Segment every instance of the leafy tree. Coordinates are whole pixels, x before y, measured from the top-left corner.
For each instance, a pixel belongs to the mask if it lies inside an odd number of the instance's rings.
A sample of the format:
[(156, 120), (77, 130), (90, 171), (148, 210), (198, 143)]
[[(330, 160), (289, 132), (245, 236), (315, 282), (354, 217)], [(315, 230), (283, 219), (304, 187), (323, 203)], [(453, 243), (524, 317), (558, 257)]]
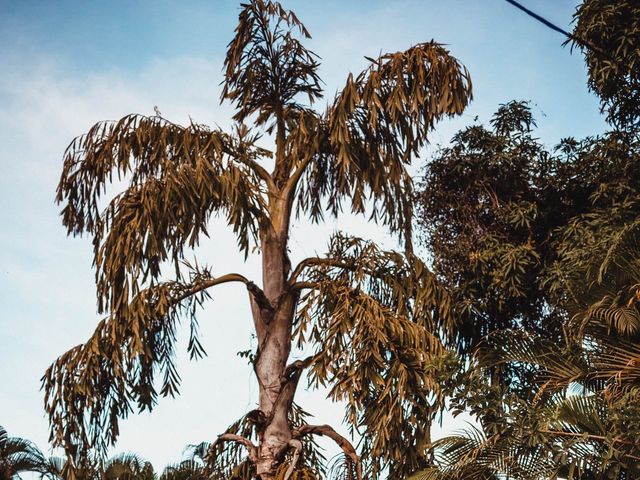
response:
[(411, 479), (438, 480), (487, 479), (508, 478), (515, 480), (555, 480), (562, 479), (581, 480), (612, 479), (629, 480), (638, 478), (637, 442), (628, 441), (628, 437), (616, 438), (615, 434), (624, 426), (598, 395), (576, 395), (564, 397), (557, 396), (554, 401), (549, 400), (536, 404), (527, 403), (520, 401), (503, 417), (504, 427), (502, 434), (490, 434), (481, 429), (471, 427), (461, 434), (440, 439), (434, 442), (436, 465), (415, 474)]
[[(438, 119), (461, 113), (472, 96), (468, 72), (439, 44), (430, 42), (374, 59), (360, 75), (349, 75), (343, 89), (320, 112), (311, 105), (323, 95), (317, 73), (319, 59), (299, 41), (310, 35), (295, 14), (270, 1), (255, 0), (242, 6), (236, 33), (227, 50), (222, 98), (234, 104), (236, 127), (231, 133), (193, 123), (183, 127), (156, 116), (130, 115), (116, 122), (100, 122), (68, 146), (56, 200), (64, 205), (63, 220), (70, 234), (92, 235), (99, 312), (106, 315), (87, 342), (66, 352), (47, 371), (43, 379), (53, 444), (64, 446), (72, 464), (86, 458), (91, 448), (102, 455), (118, 436), (118, 422), (135, 408), (152, 410), (158, 396), (175, 395), (180, 382), (173, 359), (178, 320), (187, 316), (191, 325), (189, 351), (194, 358), (205, 353), (197, 335), (197, 311), (215, 285), (234, 282), (247, 288), (258, 342), (253, 364), (259, 387), (259, 407), (212, 444), (213, 465), (238, 457), (241, 447), (259, 479), (293, 478), (315, 434), (331, 437), (343, 448), (350, 474), (362, 477), (361, 461), (352, 444), (328, 425), (295, 424), (293, 401), (298, 381), (307, 368), (311, 384), (329, 386), (332, 399), (347, 401), (346, 421), (361, 434), (361, 450), (369, 476), (378, 477), (384, 468), (393, 479), (422, 465), (431, 439), (421, 420), (432, 413), (428, 398), (440, 395), (430, 364), (443, 353), (443, 333), (452, 326), (448, 296), (411, 250), (412, 180), (407, 168)], [(371, 218), (405, 240), (406, 253), (382, 251), (370, 242), (340, 234), (331, 239), (327, 256), (304, 259), (293, 267), (288, 255), (289, 230), (294, 212), (321, 223), (324, 215), (337, 216), (345, 206), (355, 213), (369, 212)], [(218, 274), (185, 259), (192, 248), (207, 237), (210, 216), (222, 215), (237, 236), (239, 249), (247, 255), (257, 247), (262, 260), (262, 285), (236, 273)], [(113, 198), (103, 196), (113, 176), (126, 179), (129, 185)], [(315, 350), (308, 358), (289, 361), (293, 341)], [(274, 136), (274, 152), (258, 145), (261, 134)]]
[(419, 209), (418, 219), (423, 243), (432, 256), (435, 272), (452, 293), (463, 324), (457, 333), (460, 352), (464, 352), (493, 330), (522, 326), (549, 336), (559, 336), (563, 314), (553, 307), (544, 280), (544, 271), (558, 256), (551, 244), (554, 229), (567, 223), (569, 218), (584, 209), (589, 196), (596, 186), (588, 178), (576, 175), (578, 169), (587, 170), (594, 165), (584, 165), (571, 155), (553, 156), (534, 136), (535, 121), (526, 102), (512, 102), (500, 107), (492, 119), (490, 128), (480, 125), (469, 126), (454, 136), (450, 146), (441, 149), (429, 163), (417, 196)]
[[(467, 478), (472, 470), (479, 474), (504, 475), (521, 479), (549, 478), (550, 474), (580, 478), (635, 478), (638, 452), (636, 445), (640, 415), (637, 409), (640, 319), (637, 301), (640, 282), (639, 222), (640, 216), (640, 144), (634, 131), (616, 131), (581, 141), (565, 138), (554, 151), (547, 151), (532, 137), (533, 120), (527, 105), (519, 101), (502, 106), (493, 118), (491, 129), (475, 125), (457, 134), (450, 147), (443, 149), (428, 167), (419, 197), (424, 238), (433, 253), (435, 270), (451, 289), (463, 321), (458, 340), (461, 351), (471, 357), (467, 377), (461, 379), (453, 401), (454, 411), (470, 410), (480, 421), (483, 433), (452, 437), (436, 443), (436, 456), (446, 468), (431, 470), (431, 474), (451, 478)], [(495, 382), (497, 371), (504, 382)]]
[[(624, 303), (629, 290), (636, 296), (640, 278), (638, 242), (632, 242), (617, 258), (626, 260), (619, 278), (627, 279), (627, 287), (619, 290), (620, 283), (608, 279), (595, 287), (603, 299), (575, 313), (565, 327), (566, 336), (563, 342), (551, 341), (522, 329), (500, 331), (489, 334), (474, 353), (472, 363), (451, 402), (454, 414), (469, 410), (477, 419), (481, 429), (472, 428), (461, 434), (434, 441), (436, 465), (418, 473), (412, 478), (447, 480), (475, 478), (511, 478), (517, 480), (535, 480), (563, 478), (588, 480), (601, 478), (627, 480), (639, 478), (640, 447), (637, 440), (640, 433), (640, 317), (635, 297)], [(491, 383), (482, 370), (514, 364), (521, 387), (514, 389), (510, 383), (502, 384)], [(616, 304), (615, 299), (624, 300), (622, 305)], [(600, 267), (611, 261), (606, 257)], [(591, 283), (587, 277), (582, 283)]]
[(456, 305), (465, 320), (458, 346), (469, 358), (469, 366), (452, 401), (454, 411), (472, 411), (482, 428), (434, 442), (436, 465), (415, 475), (423, 479), (508, 478), (531, 480), (554, 478), (627, 480), (638, 477), (640, 418), (638, 400), (640, 393), (640, 311), (638, 307), (640, 276), (639, 226), (640, 218), (640, 151), (637, 53), (638, 9), (633, 2), (606, 2), (587, 0), (577, 9), (575, 36), (596, 47), (585, 50), (591, 87), (600, 97), (614, 131), (580, 141), (565, 139), (550, 152), (531, 136), (531, 128), (536, 125), (525, 102), (503, 104), (494, 117), (491, 128), (472, 126), (455, 135), (451, 147), (442, 150), (428, 167), (419, 197), (425, 243), (432, 248), (436, 271), (453, 290)]
[(598, 50), (586, 48), (583, 43), (576, 42), (572, 44), (582, 50), (585, 55), (589, 74), (589, 87), (600, 97), (603, 111), (607, 111), (610, 122), (619, 127), (629, 126), (632, 128), (640, 126), (640, 5), (634, 0), (620, 0), (613, 2), (606, 0), (586, 0), (578, 7), (574, 16), (576, 23), (574, 34), (576, 38), (586, 40)]
[[(576, 311), (599, 299), (593, 281), (603, 279), (597, 272), (611, 244), (622, 230), (627, 231), (637, 216), (640, 164), (639, 139), (632, 133), (616, 131), (583, 140), (565, 139), (551, 152), (533, 138), (535, 121), (526, 102), (512, 102), (500, 107), (492, 119), (490, 128), (475, 124), (454, 135), (451, 146), (442, 149), (429, 164), (417, 196), (422, 240), (432, 254), (435, 271), (451, 290), (464, 323), (458, 334), (461, 350), (472, 346), (490, 332), (506, 328), (523, 327), (549, 338), (561, 338), (564, 324)], [(580, 305), (574, 305), (578, 295)]]

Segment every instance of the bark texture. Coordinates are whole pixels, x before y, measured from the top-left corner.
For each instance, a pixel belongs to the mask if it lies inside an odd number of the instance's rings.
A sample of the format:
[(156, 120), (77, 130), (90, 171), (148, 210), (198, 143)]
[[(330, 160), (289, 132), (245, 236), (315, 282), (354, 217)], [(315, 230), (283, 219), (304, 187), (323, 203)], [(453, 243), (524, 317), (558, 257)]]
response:
[(251, 295), (253, 317), (258, 339), (258, 347), (254, 367), (259, 387), (259, 409), (264, 423), (259, 426), (259, 434), (256, 467), (257, 475), (263, 480), (275, 478), (276, 471), (290, 446), (292, 439), (292, 432), (288, 421), (288, 417), (300, 373), (292, 372), (286, 367), (291, 350), (291, 333), (297, 298), (287, 287), (287, 282), (290, 271), (290, 262), (287, 254), (288, 232), (290, 212), (289, 202), (282, 200), (281, 191), (271, 192), (269, 205), (271, 224), (263, 226), (261, 233), (263, 297), (259, 298), (255, 295)]

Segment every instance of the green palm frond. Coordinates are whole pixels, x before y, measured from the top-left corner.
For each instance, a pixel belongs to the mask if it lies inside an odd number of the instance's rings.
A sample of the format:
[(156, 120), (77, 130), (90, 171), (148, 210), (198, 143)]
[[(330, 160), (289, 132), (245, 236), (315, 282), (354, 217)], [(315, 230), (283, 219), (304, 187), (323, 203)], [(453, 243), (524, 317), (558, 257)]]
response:
[(486, 437), (483, 431), (472, 426), (458, 434), (437, 440), (434, 444), (436, 466), (414, 475), (416, 479), (424, 474), (428, 478), (443, 480), (491, 480), (505, 477), (521, 480), (540, 480), (552, 477), (554, 470), (554, 464), (548, 454), (541, 447), (522, 448), (515, 439), (507, 435), (502, 436)]
[(4, 480), (20, 479), (20, 473), (31, 472), (43, 475), (48, 473), (47, 467), (48, 461), (44, 455), (34, 443), (26, 439), (18, 437), (10, 437), (4, 427), (0, 426), (0, 477)]
[(598, 435), (602, 436), (607, 434), (608, 412), (606, 404), (599, 395), (592, 394), (590, 395), (574, 395), (561, 400), (554, 406), (556, 411), (551, 427), (578, 433), (583, 432), (589, 435)]
[[(211, 478), (207, 473), (203, 466), (200, 464), (191, 460), (187, 460), (175, 465), (170, 465), (165, 468), (159, 478), (159, 480), (210, 480)], [(230, 480), (235, 477), (229, 477)]]
[(475, 356), (481, 367), (488, 368), (507, 363), (514, 364), (527, 364), (539, 368), (539, 379), (540, 383), (546, 382), (555, 388), (563, 388), (574, 382), (579, 382), (585, 384), (590, 380), (591, 367), (588, 361), (582, 354), (582, 350), (566, 345), (559, 345), (523, 330), (507, 330), (491, 334), (481, 343), (476, 351)]
[(100, 480), (155, 480), (156, 477), (151, 463), (132, 453), (123, 453), (113, 457), (109, 458), (102, 467), (100, 475)]
[[(518, 399), (515, 403), (503, 402), (500, 420), (493, 426), (491, 441), (475, 450), (471, 447), (481, 443), (477, 437), (466, 434), (464, 439), (450, 441), (449, 447), (453, 455), (443, 457), (446, 465), (459, 464), (462, 451), (475, 462), (480, 454), (485, 464), (494, 465), (497, 471), (518, 478), (547, 478), (543, 476), (528, 477), (527, 472), (536, 472), (542, 466), (557, 473), (569, 468), (579, 479), (584, 472), (616, 472), (613, 478), (625, 479), (633, 477), (640, 452), (633, 432), (640, 432), (640, 413), (631, 407), (629, 394), (638, 386), (637, 364), (640, 356), (633, 345), (614, 339), (595, 354), (583, 348), (555, 348), (544, 340), (531, 335), (514, 332), (502, 332), (489, 338), (493, 349), (486, 349), (479, 357), (484, 367), (511, 362), (517, 364), (525, 362), (535, 366), (538, 370), (530, 387), (534, 389), (529, 400)], [(583, 385), (583, 393), (568, 394), (567, 388), (573, 381)], [(527, 457), (538, 466), (534, 470), (522, 463)], [(503, 447), (509, 444), (514, 450), (494, 450), (493, 444)], [(488, 419), (495, 423), (490, 414), (485, 413), (483, 420)], [(497, 453), (495, 465), (488, 461)]]

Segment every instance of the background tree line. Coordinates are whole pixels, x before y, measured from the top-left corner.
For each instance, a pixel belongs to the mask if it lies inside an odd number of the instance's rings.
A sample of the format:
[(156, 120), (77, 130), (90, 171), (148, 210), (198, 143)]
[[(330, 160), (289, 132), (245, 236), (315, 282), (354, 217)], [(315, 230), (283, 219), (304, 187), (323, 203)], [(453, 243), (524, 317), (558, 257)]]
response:
[(451, 406), (457, 411), (472, 410), (481, 427), (435, 443), (436, 467), (424, 471), (419, 478), (628, 479), (640, 477), (640, 310), (640, 160), (639, 99), (640, 7), (634, 2), (585, 1), (576, 11), (573, 46), (586, 54), (589, 87), (599, 96), (612, 130), (586, 139), (565, 138), (551, 150), (535, 139), (535, 120), (526, 102), (513, 101), (499, 107), (488, 126), (474, 124), (462, 130), (428, 163), (418, 196), (422, 239), (433, 260), (434, 271), (452, 294), (459, 325), (456, 336), (462, 374), (453, 389)]

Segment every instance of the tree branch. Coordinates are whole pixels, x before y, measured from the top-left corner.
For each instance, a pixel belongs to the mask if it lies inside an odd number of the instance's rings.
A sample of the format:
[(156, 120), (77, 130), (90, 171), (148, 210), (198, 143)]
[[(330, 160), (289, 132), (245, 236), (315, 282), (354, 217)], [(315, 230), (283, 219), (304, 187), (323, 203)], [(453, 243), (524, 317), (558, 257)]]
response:
[(625, 445), (636, 446), (637, 443), (630, 441), (623, 440), (616, 438), (608, 438), (605, 436), (591, 434), (579, 433), (561, 431), (553, 430), (543, 429), (538, 431), (541, 433), (559, 436), (564, 436), (584, 439), (585, 441), (592, 440), (602, 442), (611, 442), (620, 444)]
[(302, 360), (297, 360), (290, 364), (287, 367), (286, 366), (284, 376), (289, 379), (292, 375), (298, 375), (312, 363), (315, 357), (314, 355), (311, 355)]
[(356, 472), (357, 480), (362, 480), (362, 467), (356, 451), (352, 444), (344, 437), (338, 433), (329, 425), (305, 425), (293, 430), (293, 437), (298, 439), (306, 435), (315, 435), (326, 436), (335, 441), (338, 446), (342, 449), (345, 455), (356, 467)]
[(304, 289), (310, 289), (317, 288), (318, 284), (318, 282), (296, 282), (292, 284), (291, 283), (290, 288), (297, 291)]
[(225, 283), (238, 282), (248, 285), (252, 283), (247, 278), (240, 274), (235, 273), (231, 273), (219, 277), (213, 278), (197, 283), (176, 299), (176, 304), (194, 294), (211, 287)]
[(258, 459), (258, 449), (250, 440), (245, 437), (238, 435), (229, 433), (225, 433), (218, 436), (218, 437), (215, 443), (220, 442), (234, 442), (239, 443), (243, 445), (247, 448), (250, 461), (256, 463)]
[(269, 189), (275, 189), (275, 184), (272, 177), (267, 170), (258, 163), (250, 158), (238, 157), (234, 157), (235, 160), (249, 167), (255, 172), (258, 177), (265, 181)]
[(293, 271), (290, 277), (289, 281), (290, 285), (293, 285), (298, 276), (303, 272), (305, 268), (313, 266), (327, 265), (330, 266), (348, 269), (352, 269), (355, 268), (354, 265), (331, 258), (309, 257), (299, 262)]
[(314, 356), (310, 356), (302, 360), (297, 360), (291, 363), (285, 368), (279, 393), (275, 401), (273, 412), (279, 411), (278, 405), (286, 405), (284, 411), (288, 412), (291, 407), (302, 371), (310, 365), (315, 357)]
[[(308, 257), (299, 262), (289, 278), (289, 287), (299, 290), (305, 288), (314, 288), (317, 284), (317, 282), (305, 282), (307, 281), (296, 282), (297, 277), (303, 272), (305, 268), (316, 266), (327, 266), (344, 269), (352, 272), (358, 269), (357, 258), (355, 263), (346, 262), (332, 258)], [(382, 277), (369, 269), (363, 269), (364, 273), (375, 278), (380, 278)]]
[(300, 178), (303, 174), (306, 169), (313, 159), (314, 157), (311, 155), (301, 162), (288, 179), (286, 184), (283, 190), (286, 196), (293, 196), (295, 192), (297, 184)]

